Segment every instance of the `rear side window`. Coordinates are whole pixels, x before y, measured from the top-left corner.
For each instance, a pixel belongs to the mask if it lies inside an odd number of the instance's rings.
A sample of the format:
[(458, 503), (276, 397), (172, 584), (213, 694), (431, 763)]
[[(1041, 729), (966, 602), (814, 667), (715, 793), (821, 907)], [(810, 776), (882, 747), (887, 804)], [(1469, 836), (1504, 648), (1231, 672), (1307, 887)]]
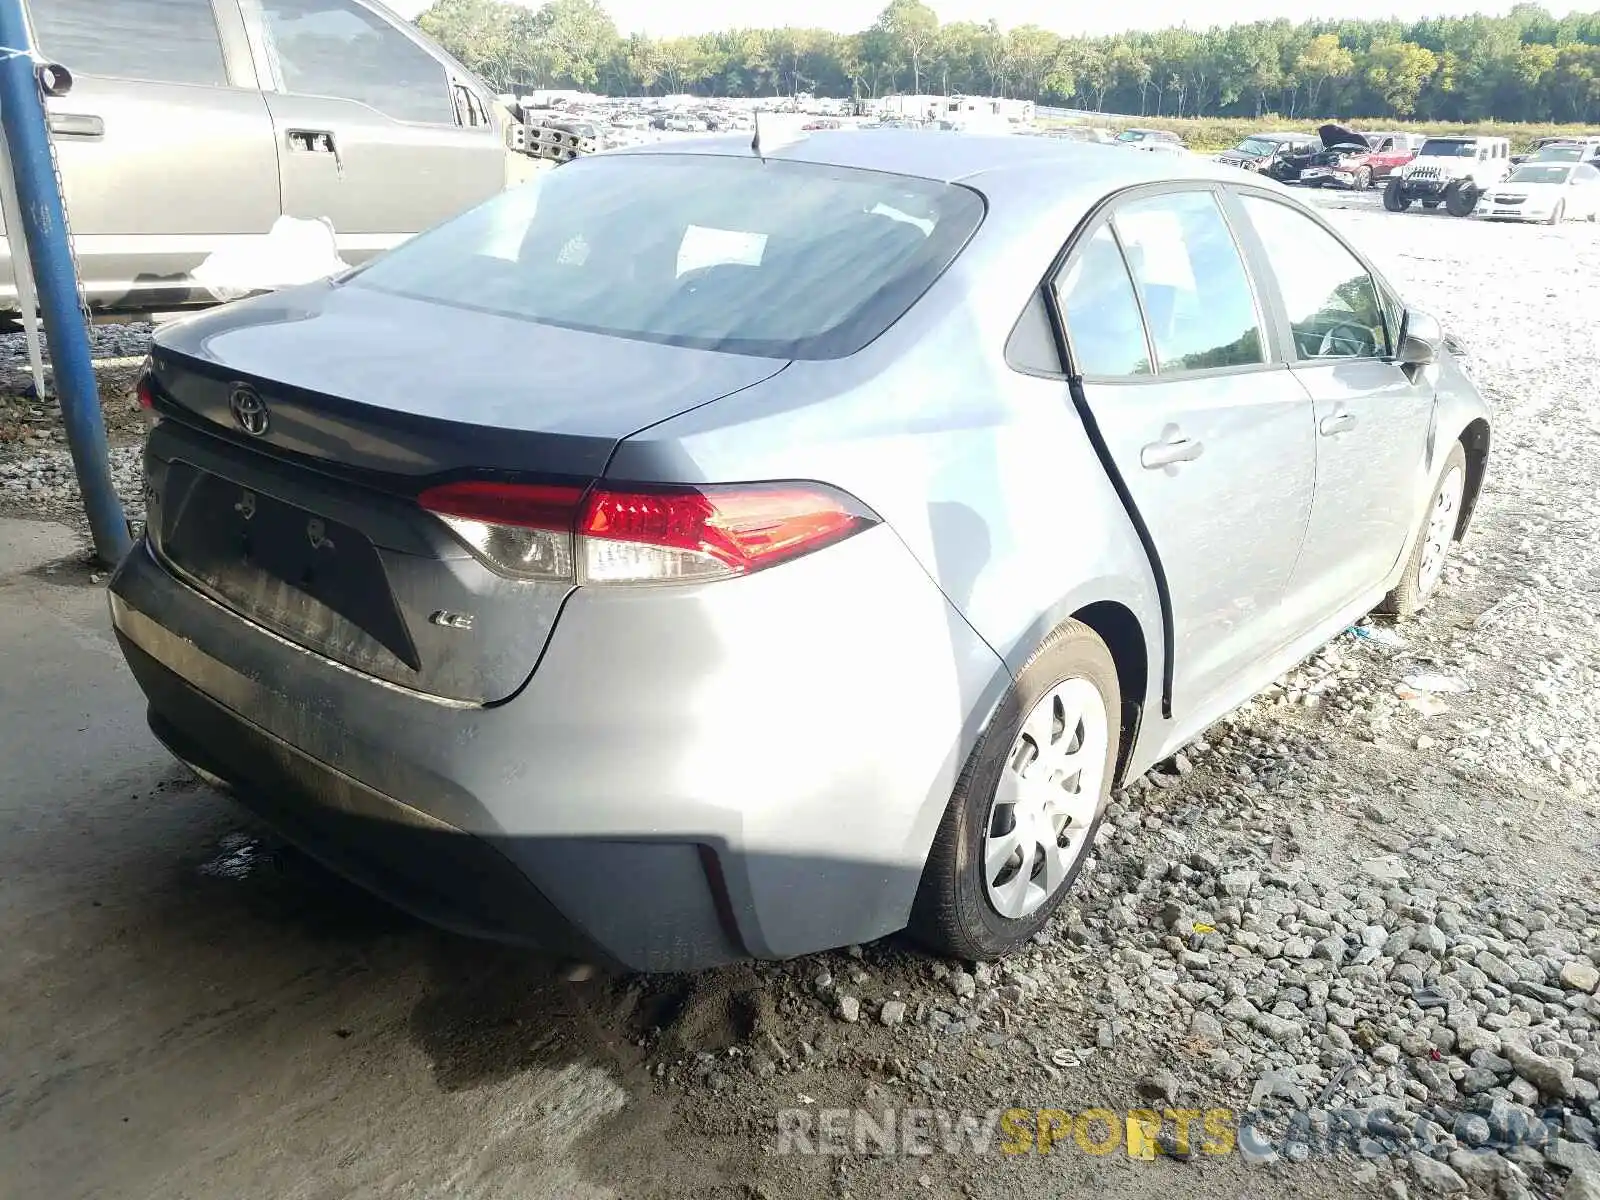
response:
[(1265, 362), (1264, 342), (1253, 292), (1232, 234), (1212, 192), (1197, 191), (1162, 195), (1126, 202), (1112, 218), (1137, 284), (1161, 372), (1244, 366)]
[(1282, 203), (1247, 194), (1240, 200), (1268, 256), (1290, 321), (1297, 360), (1383, 358), (1388, 351), (1383, 308), (1372, 275), (1354, 254), (1318, 223)]
[(1143, 321), (1122, 254), (1109, 227), (1103, 225), (1078, 248), (1055, 285), (1059, 308), (1067, 326), (1075, 371), (1083, 375), (1116, 377), (1151, 374), (1151, 366)]
[(577, 159), (404, 244), (352, 276), (349, 284), (575, 329), (676, 345), (779, 358), (831, 359), (855, 353), (901, 317), (960, 252), (983, 218), (983, 200), (959, 185), (861, 170), (735, 157), (676, 154), (611, 154)]
[(159, 82), (226, 86), (228, 79), (219, 32), (210, 0), (30, 0), (29, 9), (41, 53), (76, 73)]
[(407, 36), (373, 12), (349, 0), (259, 0), (283, 87), (290, 92), (355, 100), (399, 121), (454, 125), (458, 121), (449, 78), (443, 65)]

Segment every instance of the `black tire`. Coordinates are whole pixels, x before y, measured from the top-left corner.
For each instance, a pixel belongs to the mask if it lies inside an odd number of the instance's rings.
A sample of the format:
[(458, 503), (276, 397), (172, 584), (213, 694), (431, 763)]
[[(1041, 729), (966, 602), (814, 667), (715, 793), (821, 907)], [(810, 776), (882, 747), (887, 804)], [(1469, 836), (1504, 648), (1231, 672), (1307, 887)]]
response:
[(1444, 204), (1450, 215), (1457, 217), (1468, 217), (1476, 206), (1479, 194), (1476, 188), (1470, 183), (1453, 182), (1447, 186), (1444, 195)]
[(1369, 168), (1362, 167), (1357, 170), (1353, 184), (1354, 189), (1363, 191), (1367, 190), (1371, 187), (1373, 182), (1371, 172)]
[(1559, 202), (1546, 222), (1550, 225), (1555, 226), (1561, 224), (1564, 219), (1564, 202)]
[(1391, 212), (1403, 212), (1408, 208), (1411, 202), (1409, 198), (1405, 196), (1402, 183), (1398, 178), (1392, 178), (1387, 184), (1384, 190), (1383, 199), (1384, 207)]
[(1420, 587), (1419, 578), (1425, 546), (1425, 534), (1429, 520), (1446, 480), (1453, 469), (1462, 471), (1465, 478), (1466, 464), (1465, 451), (1458, 441), (1453, 445), (1440, 470), (1421, 519), (1421, 523), (1413, 535), (1414, 545), (1399, 583), (1380, 605), (1377, 612), (1394, 616), (1399, 621), (1409, 620), (1422, 610), (1437, 591), (1437, 581), (1432, 591), (1425, 591)]
[[(1114, 660), (1102, 639), (1083, 623), (1070, 619), (1054, 629), (1025, 664), (971, 754), (959, 778), (925, 866), (910, 923), (910, 933), (933, 950), (958, 958), (979, 961), (1000, 957), (1020, 947), (1045, 925), (1071, 890), (1092, 849), (1110, 793), (1121, 744), (1121, 694)], [(1007, 758), (1028, 714), (1054, 689), (1069, 679), (1082, 679), (1094, 685), (1105, 705), (1108, 729), (1106, 759), (1093, 821), (1077, 858), (1054, 893), (1031, 913), (1015, 919), (1002, 916), (989, 900), (982, 861), (986, 824)]]

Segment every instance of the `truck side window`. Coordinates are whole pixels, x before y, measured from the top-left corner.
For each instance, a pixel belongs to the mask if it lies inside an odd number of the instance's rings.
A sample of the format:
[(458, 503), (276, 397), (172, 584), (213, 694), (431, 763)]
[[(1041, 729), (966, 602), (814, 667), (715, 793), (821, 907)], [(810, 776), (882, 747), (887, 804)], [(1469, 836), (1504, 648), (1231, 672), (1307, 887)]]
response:
[(262, 0), (260, 5), (284, 89), (294, 93), (355, 100), (397, 120), (454, 126), (458, 120), (446, 67), (383, 18), (352, 0)]
[(76, 73), (155, 82), (225, 86), (229, 83), (220, 37), (211, 0), (122, 0), (112, 5), (103, 0), (32, 0), (29, 7), (41, 53)]

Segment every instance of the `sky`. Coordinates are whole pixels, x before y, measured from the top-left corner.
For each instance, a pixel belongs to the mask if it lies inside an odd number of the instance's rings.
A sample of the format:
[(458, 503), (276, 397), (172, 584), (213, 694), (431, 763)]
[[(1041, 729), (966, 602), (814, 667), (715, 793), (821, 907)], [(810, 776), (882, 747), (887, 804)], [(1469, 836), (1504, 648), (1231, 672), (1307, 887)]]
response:
[[(932, 0), (931, 6), (943, 21), (998, 19), (1005, 28), (1032, 23), (1066, 34), (1097, 34), (1180, 25), (1185, 21), (1196, 27), (1282, 17), (1299, 20), (1315, 17), (1408, 19), (1475, 12), (1501, 14), (1509, 10), (1514, 0), (1310, 0), (1229, 0), (1197, 9), (1191, 0), (1121, 0), (1114, 4), (1070, 6), (1059, 0)], [(680, 36), (740, 26), (778, 27), (785, 25), (828, 28), (840, 32), (854, 32), (871, 25), (885, 0), (766, 0), (759, 8), (744, 0), (602, 0), (623, 33), (642, 32), (657, 37)], [(388, 0), (403, 15), (411, 18), (428, 6), (431, 0)], [(1569, 12), (1573, 5), (1556, 2), (1545, 6), (1557, 13)], [(536, 8), (540, 0), (515, 0)]]

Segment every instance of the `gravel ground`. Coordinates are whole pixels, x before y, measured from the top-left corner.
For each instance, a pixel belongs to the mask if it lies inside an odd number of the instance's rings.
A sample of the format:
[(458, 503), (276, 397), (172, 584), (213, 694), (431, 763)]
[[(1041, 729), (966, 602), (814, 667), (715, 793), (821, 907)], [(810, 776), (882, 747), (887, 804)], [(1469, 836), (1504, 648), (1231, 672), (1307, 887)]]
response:
[[(832, 1196), (1056, 1194), (1394, 1196), (1462, 1193), (1600, 1200), (1600, 498), (1590, 472), (1600, 455), (1600, 410), (1590, 400), (1600, 360), (1600, 227), (1502, 227), (1415, 213), (1392, 217), (1370, 196), (1320, 197), (1380, 260), (1411, 301), (1438, 314), (1473, 350), (1473, 372), (1499, 410), (1491, 472), (1472, 538), (1452, 559), (1443, 593), (1422, 619), (1400, 627), (1370, 623), (1343, 636), (1116, 799), (1093, 866), (1073, 900), (1027, 952), (998, 968), (933, 960), (896, 940), (792, 963), (743, 966), (688, 979), (573, 981), (572, 1016), (530, 1010), (526, 996), (486, 979), (462, 998), (475, 1061), (529, 1062), (528, 1021), (553, 1021), (549, 1041), (588, 1045), (631, 1096), (622, 1113), (581, 1147), (586, 1173), (632, 1196)], [(1173, 1118), (1161, 1123), (1156, 1160), (1083, 1153), (1066, 1134), (1055, 1153), (812, 1154), (780, 1152), (780, 1124), (820, 1145), (828, 1109), (983, 1114), (1037, 1108), (1255, 1111), (1258, 1133), (1224, 1156), (1180, 1143)], [(51, 474), (50, 421), (32, 420), (48, 436), (0, 443), (0, 485), (17, 505), (55, 514), (71, 504), (70, 482)], [(122, 477), (136, 496), (137, 463)]]

